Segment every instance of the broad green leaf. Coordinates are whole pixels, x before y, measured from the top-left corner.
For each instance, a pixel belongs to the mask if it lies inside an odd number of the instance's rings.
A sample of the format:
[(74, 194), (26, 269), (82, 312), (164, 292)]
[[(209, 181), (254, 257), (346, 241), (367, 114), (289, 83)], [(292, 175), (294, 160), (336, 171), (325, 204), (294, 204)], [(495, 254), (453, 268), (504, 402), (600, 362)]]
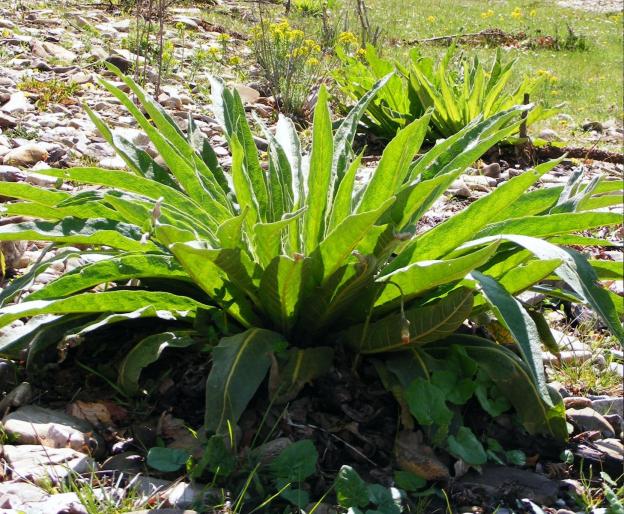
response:
[(532, 377), (532, 373), (524, 362), (515, 354), (501, 345), (479, 337), (455, 334), (444, 340), (426, 345), (423, 349), (429, 354), (442, 357), (446, 355), (452, 345), (460, 345), (466, 352), (495, 383), (508, 400), (512, 403), (524, 426), (532, 434), (541, 433), (553, 436), (559, 440), (566, 441), (568, 436), (565, 419), (565, 411), (561, 399), (553, 399), (554, 407), (545, 403)]
[(77, 268), (61, 276), (30, 295), (27, 300), (60, 298), (104, 283), (126, 281), (131, 279), (150, 278), (158, 278), (175, 279), (188, 281), (189, 277), (184, 270), (171, 255), (145, 254), (131, 255), (115, 257)]
[(405, 317), (409, 322), (409, 336), (405, 338), (403, 332), (405, 325), (399, 312), (391, 314), (377, 321), (350, 326), (340, 337), (358, 352), (363, 354), (405, 350), (413, 345), (423, 344), (443, 338), (453, 333), (464, 321), (470, 314), (472, 308), (473, 292), (463, 287), (452, 292), (447, 296), (424, 306), (413, 307), (405, 309)]
[(472, 431), (468, 427), (462, 426), (458, 430), (456, 435), (449, 435), (447, 442), (449, 452), (458, 458), (462, 459), (465, 463), (476, 466), (484, 464), (487, 460), (487, 455), (483, 446)]
[(611, 261), (599, 259), (591, 259), (587, 261), (593, 268), (599, 279), (604, 280), (622, 280), (624, 277), (624, 262)]
[(222, 80), (213, 76), (209, 77), (211, 84), (211, 97), (213, 104), (213, 110), (217, 119), (224, 130), (228, 142), (233, 138), (237, 139), (243, 149), (242, 154), (243, 166), (251, 188), (252, 195), (258, 207), (259, 220), (267, 221), (268, 201), (268, 193), (264, 173), (260, 165), (257, 148), (245, 116), (245, 111), (240, 97), (237, 91), (226, 89)]
[(340, 469), (336, 478), (335, 487), (337, 500), (340, 506), (345, 508), (358, 507), (364, 507), (368, 505), (369, 501), (367, 488), (366, 484), (352, 467), (343, 465)]
[(148, 452), (146, 459), (147, 466), (162, 472), (172, 472), (177, 471), (184, 466), (191, 456), (188, 451), (182, 449), (161, 447), (153, 447)]
[(263, 273), (258, 290), (259, 299), (263, 309), (276, 329), (285, 334), (289, 334), (296, 321), (300, 300), (304, 269), (304, 261), (300, 259), (292, 259), (284, 254), (274, 258)]
[(352, 162), (340, 182), (332, 205), (332, 209), (328, 229), (329, 233), (350, 214), (352, 213), (353, 192), (356, 174), (360, 167), (363, 155), (361, 152)]
[(537, 327), (529, 314), (517, 300), (502, 286), (494, 279), (475, 270), (471, 275), (478, 282), (483, 293), (499, 321), (510, 331), (518, 345), (522, 355), (529, 368), (544, 400), (547, 404), (550, 400), (546, 386), (540, 343), (540, 338)]
[(365, 188), (356, 212), (361, 213), (377, 209), (393, 196), (395, 192), (405, 179), (414, 156), (419, 149), (425, 137), (430, 117), (430, 112), (401, 130), (386, 147), (374, 173)]
[(284, 449), (269, 465), (268, 469), (272, 477), (276, 480), (284, 482), (288, 482), (297, 485), (301, 483), (316, 472), (316, 464), (318, 457), (317, 451), (312, 441), (305, 439), (291, 444)]
[(305, 253), (309, 255), (318, 245), (322, 238), (324, 230), (324, 221), (328, 204), (328, 194), (331, 177), (333, 154), (333, 135), (328, 102), (328, 95), (325, 86), (321, 86), (314, 114), (312, 133), (312, 146), (307, 183), (306, 211), (304, 217), (304, 227), (303, 240)]
[(24, 182), (8, 182), (4, 181), (0, 183), (0, 195), (12, 198), (31, 201), (52, 207), (72, 196), (68, 193), (63, 191), (57, 191), (40, 188)]
[(559, 161), (551, 161), (537, 166), (534, 170), (530, 170), (512, 179), (498, 187), (495, 191), (479, 199), (462, 211), (420, 236), (414, 238), (388, 267), (393, 270), (407, 265), (412, 262), (428, 259), (435, 259), (446, 254), (471, 238), (480, 230), (489, 223), (490, 219), (521, 195), (544, 174), (556, 165)]
[(563, 213), (512, 219), (489, 225), (474, 236), (483, 237), (500, 234), (507, 234), (528, 235), (534, 237), (545, 237), (573, 232), (588, 230), (599, 227), (622, 223), (622, 216), (615, 213), (591, 213)]
[(285, 341), (280, 334), (259, 328), (254, 328), (234, 336), (223, 338), (213, 350), (212, 368), (207, 379), (206, 388), (205, 426), (208, 431), (220, 434), (228, 432), (228, 427), (233, 428), (265, 377), (270, 365), (270, 354), (276, 349), (276, 345), (283, 345)]
[(84, 244), (108, 246), (126, 251), (143, 252), (155, 251), (157, 247), (150, 241), (142, 241), (143, 235), (139, 228), (133, 225), (104, 219), (91, 219), (87, 220), (71, 217), (58, 221), (30, 221), (0, 226), (0, 240), (6, 241), (11, 240), (24, 240), (58, 242), (73, 244)]
[(421, 425), (428, 426), (435, 425), (443, 429), (448, 426), (452, 419), (453, 414), (446, 404), (446, 397), (444, 393), (441, 389), (430, 382), (422, 378), (415, 378), (405, 391), (405, 397), (411, 413)]
[(416, 262), (405, 267), (384, 275), (376, 281), (385, 285), (375, 304), (377, 308), (383, 310), (396, 305), (401, 298), (406, 302), (439, 285), (450, 283), (455, 280), (461, 280), (472, 271), (486, 263), (496, 252), (499, 245), (495, 243), (469, 254), (452, 259), (437, 261)]
[(261, 323), (254, 310), (253, 304), (245, 297), (244, 293), (228, 280), (226, 273), (213, 260), (208, 259), (204, 248), (194, 246), (192, 242), (184, 243), (173, 243), (169, 248), (176, 258), (196, 284), (204, 290), (212, 299), (245, 327)]
[(118, 373), (118, 384), (128, 395), (134, 395), (138, 393), (139, 389), (139, 379), (142, 370), (150, 364), (157, 361), (166, 348), (184, 348), (190, 346), (196, 341), (190, 336), (192, 332), (166, 332), (159, 334), (155, 334), (147, 337), (138, 342), (128, 353), (121, 362)]
[(276, 257), (282, 253), (282, 245), (287, 239), (287, 234), (283, 234), (283, 232), (297, 222), (303, 215), (305, 211), (303, 208), (293, 213), (285, 215), (283, 219), (270, 223), (256, 223), (253, 227), (252, 231), (253, 235), (253, 242), (256, 256), (261, 266), (266, 267)]
[(162, 198), (164, 203), (174, 206), (192, 218), (195, 224), (204, 226), (215, 231), (219, 223), (209, 212), (181, 192), (167, 186), (146, 178), (132, 175), (126, 172), (100, 169), (96, 168), (73, 168), (69, 169), (53, 169), (41, 170), (42, 174), (93, 185), (100, 185), (110, 187), (119, 190), (133, 192), (155, 200)]
[(556, 269), (555, 273), (570, 286), (573, 291), (593, 308), (596, 313), (600, 315), (614, 335), (624, 345), (624, 330), (618, 316), (616, 308), (609, 292), (598, 285), (598, 278), (592, 267), (582, 255), (570, 249), (561, 248), (543, 240), (522, 235), (514, 235), (507, 234), (487, 237), (475, 240), (463, 245), (460, 249), (466, 249), (502, 239), (512, 242), (527, 249), (540, 259), (560, 259), (564, 263)]
[(273, 401), (278, 404), (293, 400), (304, 386), (319, 377), (327, 373), (331, 368), (333, 361), (334, 351), (331, 347), (318, 346), (320, 347), (300, 349), (293, 348), (288, 351), (285, 365), (281, 366), (276, 370), (277, 378), (274, 384), (270, 382), (270, 393)]
[(319, 243), (318, 251), (311, 256), (321, 267), (318, 280), (323, 283), (345, 263), (351, 254), (380, 217), (393, 202), (394, 196), (387, 199), (374, 210), (348, 216)]
[(157, 309), (194, 313), (199, 307), (209, 309), (210, 307), (190, 298), (166, 292), (154, 292), (138, 290), (127, 290), (125, 291), (108, 291), (95, 293), (82, 293), (67, 298), (47, 301), (39, 300), (28, 301), (0, 308), (0, 327), (5, 326), (16, 319), (43, 314), (66, 314), (130, 312), (150, 304)]
[[(373, 85), (358, 101), (341, 123), (335, 134), (334, 141), (334, 153), (332, 161), (332, 176), (336, 181), (335, 188), (339, 186), (348, 167), (352, 152), (353, 141), (357, 130), (358, 124), (370, 103), (377, 94), (389, 81), (393, 74), (388, 74)], [(334, 195), (334, 191), (332, 191), (332, 198)]]

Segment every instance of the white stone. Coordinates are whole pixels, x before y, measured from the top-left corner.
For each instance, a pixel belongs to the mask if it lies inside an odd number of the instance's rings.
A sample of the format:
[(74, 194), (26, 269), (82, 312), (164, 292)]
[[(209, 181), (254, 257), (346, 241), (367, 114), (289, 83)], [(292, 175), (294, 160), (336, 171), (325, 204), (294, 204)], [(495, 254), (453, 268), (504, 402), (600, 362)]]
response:
[(14, 114), (23, 113), (29, 111), (35, 110), (35, 106), (31, 104), (25, 94), (21, 90), (11, 94), (9, 101), (7, 103), (0, 107), (0, 111), (10, 114)]

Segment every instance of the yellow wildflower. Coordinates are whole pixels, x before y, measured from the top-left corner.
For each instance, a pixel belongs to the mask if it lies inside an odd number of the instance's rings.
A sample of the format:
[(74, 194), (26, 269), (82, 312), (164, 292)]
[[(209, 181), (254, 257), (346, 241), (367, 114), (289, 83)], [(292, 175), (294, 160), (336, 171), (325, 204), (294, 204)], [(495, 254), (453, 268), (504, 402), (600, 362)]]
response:
[(427, 17), (427, 22), (431, 24), (432, 23), (433, 23), (438, 19), (434, 16), (431, 15)]
[(531, 17), (535, 17), (537, 15), (537, 11), (534, 9), (533, 9), (529, 12), (529, 16)]
[(306, 65), (309, 66), (316, 66), (320, 64), (319, 60), (317, 58), (311, 57), (306, 61)]
[(491, 17), (495, 15), (494, 11), (490, 9), (489, 9), (486, 11), (481, 13), (481, 17), (484, 19), (490, 18)]
[(354, 33), (350, 32), (341, 32), (337, 38), (339, 43), (345, 45), (358, 44), (358, 40), (356, 35)]
[(512, 11), (511, 16), (512, 18), (517, 19), (522, 18), (523, 16), (522, 10), (518, 7), (517, 7)]
[(227, 42), (231, 40), (231, 36), (229, 34), (225, 33), (221, 33), (216, 37), (217, 41), (222, 42)]
[(233, 66), (236, 66), (240, 64), (241, 62), (241, 61), (240, 57), (236, 56), (233, 56), (228, 59), (228, 63)]
[(366, 54), (366, 50), (363, 48), (359, 48), (356, 53), (356, 55), (360, 57), (364, 57)]

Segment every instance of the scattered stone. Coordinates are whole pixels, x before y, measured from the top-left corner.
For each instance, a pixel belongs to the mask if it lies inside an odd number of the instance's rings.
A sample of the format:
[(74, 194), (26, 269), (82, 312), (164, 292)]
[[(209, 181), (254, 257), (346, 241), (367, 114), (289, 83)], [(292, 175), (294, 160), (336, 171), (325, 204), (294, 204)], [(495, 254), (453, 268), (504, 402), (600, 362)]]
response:
[(590, 131), (603, 132), (604, 128), (603, 124), (597, 121), (588, 121), (590, 122), (583, 123), (581, 127), (584, 131)]
[(568, 420), (578, 428), (580, 432), (593, 431), (598, 431), (605, 437), (613, 437), (615, 434), (614, 429), (604, 417), (590, 407), (586, 407), (581, 409), (573, 409), (566, 412)]
[[(9, 392), (0, 402), (0, 416), (8, 409), (14, 407), (20, 407), (28, 404), (32, 399), (32, 388), (28, 382), (23, 382)], [(0, 246), (3, 252), (5, 250), (5, 246)]]
[(23, 444), (31, 444), (42, 445), (49, 448), (68, 448), (85, 453), (95, 452), (100, 446), (97, 439), (93, 437), (93, 427), (87, 422), (61, 412), (32, 405), (27, 405), (4, 417), (2, 423), (7, 434)]
[(604, 415), (609, 414), (617, 414), (624, 417), (624, 397), (607, 397), (605, 398), (595, 399), (591, 401), (591, 407), (597, 412)]
[(233, 84), (233, 88), (237, 90), (243, 102), (247, 104), (253, 104), (257, 102), (261, 95), (258, 91), (248, 86), (241, 84)]
[(33, 484), (25, 482), (11, 481), (0, 483), (0, 509), (8, 509), (25, 510), (28, 505), (44, 501), (48, 498), (49, 494)]
[(622, 442), (618, 439), (614, 438), (608, 438), (600, 440), (594, 442), (594, 445), (601, 451), (606, 454), (612, 459), (619, 461), (620, 463), (624, 463), (624, 446)]
[(493, 162), (493, 163), (485, 165), (481, 170), (483, 174), (487, 177), (494, 178), (499, 178), (501, 175), (501, 167), (499, 163), (495, 162)]
[(562, 351), (558, 357), (548, 352), (544, 352), (542, 356), (544, 363), (552, 366), (561, 363), (567, 364), (576, 363), (581, 363), (587, 361), (592, 360), (593, 356), (593, 352), (586, 350), (580, 350), (578, 351)]
[(48, 152), (40, 145), (35, 143), (31, 143), (16, 148), (12, 150), (3, 157), (3, 165), (28, 167), (33, 165), (38, 162), (47, 160), (48, 156)]
[(41, 58), (48, 59), (52, 57), (59, 60), (72, 63), (77, 59), (77, 55), (61, 46), (50, 42), (45, 42), (41, 43), (33, 39), (30, 43), (32, 54)]
[(0, 107), (0, 111), (10, 114), (16, 114), (34, 110), (35, 106), (31, 104), (23, 91), (18, 91), (11, 94), (9, 101)]
[(403, 470), (414, 474), (427, 480), (445, 480), (449, 478), (449, 470), (438, 458), (430, 447), (422, 443), (422, 433), (402, 431), (398, 436), (395, 442), (395, 446), (394, 451), (398, 466)]
[(68, 476), (71, 472), (84, 473), (90, 470), (95, 466), (95, 462), (88, 456), (69, 448), (50, 448), (39, 445), (24, 444), (19, 446), (9, 445), (3, 445), (3, 456), (14, 478), (29, 480), (35, 480), (47, 477), (56, 483)]
[(200, 501), (207, 495), (214, 495), (219, 493), (214, 490), (183, 482), (170, 482), (165, 480), (157, 479), (151, 477), (137, 476), (133, 481), (137, 493), (145, 496), (159, 499), (161, 501), (165, 501), (169, 506), (181, 509), (185, 509), (190, 507), (198, 501)]
[(13, 128), (17, 125), (17, 123), (16, 119), (8, 114), (4, 114), (0, 113), (0, 129)]
[(135, 452), (125, 452), (109, 457), (101, 466), (101, 470), (112, 471), (127, 474), (138, 474), (143, 468), (144, 459), (141, 455)]
[(558, 133), (551, 129), (544, 129), (540, 132), (538, 137), (542, 139), (550, 142), (555, 141), (560, 141), (562, 140)]
[(131, 69), (133, 65), (133, 62), (121, 56), (117, 55), (110, 55), (104, 60), (107, 62), (117, 67), (122, 73), (127, 74)]
[(191, 18), (184, 16), (178, 16), (173, 19), (173, 23), (176, 25), (181, 24), (184, 28), (192, 30), (199, 30), (200, 26), (197, 21)]
[(563, 399), (564, 406), (568, 409), (581, 409), (587, 407), (592, 407), (592, 402), (590, 399), (582, 397), (568, 397)]
[(28, 509), (28, 514), (63, 514), (67, 513), (76, 514), (88, 514), (88, 511), (76, 493), (72, 492), (53, 494), (39, 502), (30, 502), (24, 506)]
[(488, 500), (495, 500), (502, 497), (528, 498), (539, 504), (549, 506), (553, 505), (557, 499), (560, 485), (555, 481), (532, 471), (496, 465), (484, 465), (480, 474), (472, 470), (458, 481), (458, 485), (471, 489), (478, 488), (486, 493)]

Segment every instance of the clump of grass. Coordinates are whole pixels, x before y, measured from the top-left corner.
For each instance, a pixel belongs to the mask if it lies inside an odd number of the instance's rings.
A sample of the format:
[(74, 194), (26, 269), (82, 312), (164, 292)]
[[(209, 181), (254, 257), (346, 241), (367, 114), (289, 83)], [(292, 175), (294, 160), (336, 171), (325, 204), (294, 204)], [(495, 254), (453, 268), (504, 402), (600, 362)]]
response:
[(3, 133), (6, 136), (12, 139), (19, 138), (29, 140), (36, 140), (39, 136), (38, 132), (34, 130), (30, 130), (21, 125), (19, 125), (14, 128), (4, 130)]
[[(598, 330), (594, 321), (582, 321), (573, 329), (569, 326), (564, 328), (564, 332), (571, 332), (593, 352), (592, 358), (583, 362), (561, 363), (553, 366), (550, 375), (551, 379), (560, 383), (568, 389), (576, 393), (603, 394), (618, 395), (621, 391), (622, 377), (609, 366), (614, 362), (613, 356), (605, 350), (619, 346), (616, 340), (610, 335)], [(599, 358), (604, 358), (604, 369), (597, 369), (597, 362)]]
[(40, 111), (46, 111), (50, 104), (66, 104), (73, 103), (72, 98), (80, 89), (80, 85), (72, 81), (66, 82), (58, 79), (54, 79), (46, 81), (42, 81), (29, 77), (24, 80), (18, 85), (18, 89), (30, 92), (38, 95), (38, 99), (36, 105)]

